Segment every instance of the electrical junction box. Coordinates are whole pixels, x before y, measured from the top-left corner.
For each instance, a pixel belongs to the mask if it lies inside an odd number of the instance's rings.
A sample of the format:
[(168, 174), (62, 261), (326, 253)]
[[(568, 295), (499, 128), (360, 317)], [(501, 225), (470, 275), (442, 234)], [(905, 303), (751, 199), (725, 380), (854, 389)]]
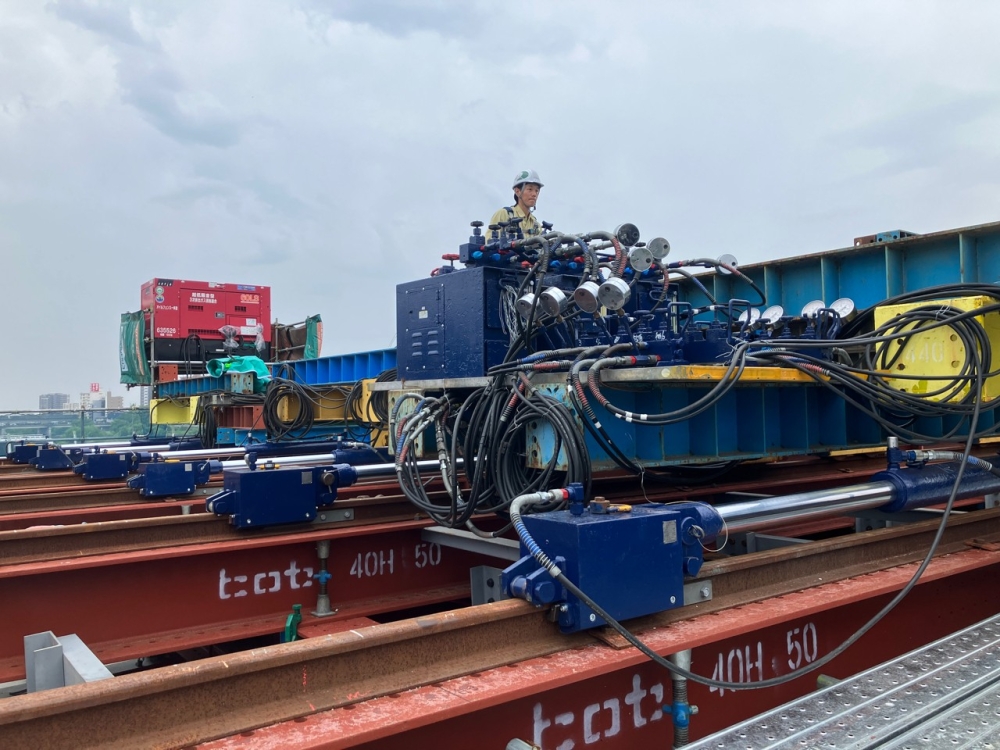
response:
[[(492, 267), (477, 266), (454, 271), (397, 286), (397, 369), (401, 380), (427, 380), (484, 377), (489, 368), (501, 363), (509, 347), (511, 338), (501, 320), (518, 316), (513, 307), (513, 291), (510, 298), (508, 315), (504, 315), (503, 286), (512, 287), (516, 293), (524, 274)], [(582, 279), (578, 274), (548, 273), (541, 285), (545, 288), (556, 286), (570, 297)], [(536, 339), (536, 348), (551, 349), (573, 346), (573, 342), (543, 336)], [(648, 292), (643, 287), (643, 294), (637, 294), (636, 298), (648, 299)], [(635, 300), (626, 309), (634, 309)]]
[[(966, 347), (950, 326), (941, 326), (929, 330), (916, 332), (910, 339), (901, 339), (901, 343), (892, 342), (888, 346), (885, 360), (890, 362), (902, 346), (902, 353), (892, 364), (891, 371), (912, 376), (952, 376), (960, 373), (966, 359)], [(874, 317), (876, 327), (881, 327), (899, 315), (920, 308), (950, 307), (964, 311), (971, 311), (997, 304), (994, 298), (982, 296), (965, 297), (876, 307)], [(891, 387), (917, 395), (924, 395), (950, 386), (952, 381), (937, 379), (918, 379), (885, 377), (886, 381)], [(1000, 370), (1000, 312), (988, 312), (974, 318), (984, 329), (990, 341), (992, 357), (989, 370)], [(987, 401), (1000, 397), (1000, 375), (985, 379), (982, 398)], [(931, 401), (943, 401), (948, 393), (926, 396)], [(953, 400), (963, 397), (969, 392), (969, 386), (965, 386)]]
[(501, 326), (501, 280), (505, 275), (511, 278), (514, 285), (518, 283), (513, 274), (495, 268), (473, 267), (398, 285), (396, 301), (397, 321), (397, 368), (400, 379), (407, 380), (483, 377), (489, 367), (501, 363), (509, 346), (509, 338)]
[[(156, 278), (143, 284), (141, 290), (141, 305), (146, 314), (146, 326), (154, 341), (153, 355), (157, 361), (201, 360), (225, 356), (229, 353), (222, 345), (225, 337), (219, 330), (224, 326), (232, 326), (236, 331), (236, 341), (242, 344), (238, 353), (249, 354), (259, 333), (268, 346), (271, 340), (271, 309), (270, 288), (265, 286)], [(267, 359), (267, 347), (261, 357)]]

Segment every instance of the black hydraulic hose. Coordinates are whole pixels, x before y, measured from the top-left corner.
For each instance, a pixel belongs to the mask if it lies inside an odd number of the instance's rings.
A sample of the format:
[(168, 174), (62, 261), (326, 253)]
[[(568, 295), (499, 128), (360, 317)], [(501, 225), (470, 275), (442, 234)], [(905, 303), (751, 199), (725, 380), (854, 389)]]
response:
[[(679, 667), (655, 652), (627, 629), (577, 586), (541, 551), (537, 544), (526, 544), (529, 550), (533, 548), (539, 552), (534, 556), (566, 590), (569, 594), (580, 600), (639, 651), (674, 675), (709, 687), (730, 690), (751, 690), (780, 686), (821, 668), (843, 653), (880, 622), (912, 591), (932, 561), (943, 537), (970, 456), (980, 412), (979, 406), (981, 401), (977, 398), (968, 436), (962, 454), (962, 458), (935, 536), (924, 558), (905, 586), (878, 612), (853, 634), (836, 648), (812, 663), (781, 676), (750, 683), (716, 680)], [(526, 534), (530, 542), (530, 537), (519, 517), (514, 522), (523, 543)], [(981, 393), (982, 383), (981, 371), (976, 383), (977, 393)]]
[(751, 278), (741, 271), (738, 267), (721, 262), (717, 259), (705, 258), (699, 258), (669, 263), (666, 267), (672, 271), (680, 271), (681, 266), (691, 266), (695, 265), (713, 268), (717, 271), (721, 269), (740, 278), (748, 284), (759, 296), (760, 300), (756, 305), (764, 306), (767, 304), (766, 297), (763, 291)]

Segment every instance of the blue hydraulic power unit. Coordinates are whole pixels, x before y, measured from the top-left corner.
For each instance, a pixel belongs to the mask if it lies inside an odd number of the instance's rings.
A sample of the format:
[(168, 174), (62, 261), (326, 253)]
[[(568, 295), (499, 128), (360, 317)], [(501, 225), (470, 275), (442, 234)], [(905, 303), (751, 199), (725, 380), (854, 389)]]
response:
[[(684, 576), (696, 576), (703, 562), (702, 540), (715, 537), (722, 525), (720, 516), (705, 504), (647, 504), (635, 506), (620, 506), (595, 503), (582, 505), (582, 486), (576, 498), (571, 495), (570, 509), (525, 516), (523, 522), (533, 538), (543, 544), (545, 554), (557, 564), (571, 580), (617, 619), (626, 619), (682, 606), (684, 602)], [(563, 588), (529, 553), (522, 543), (522, 558), (502, 572), (502, 586), (507, 593), (539, 605), (563, 602), (558, 611), (558, 623), (561, 631), (568, 633), (604, 625), (604, 621), (582, 602)]]
[(482, 377), (490, 366), (502, 362), (509, 345), (508, 335), (502, 329), (500, 316), (501, 278), (504, 274), (513, 277), (511, 272), (489, 267), (474, 267), (398, 285), (396, 297), (397, 332), (397, 367), (400, 379), (419, 379)]
[[(154, 498), (186, 495), (193, 493), (198, 486), (206, 484), (214, 474), (222, 473), (224, 469), (223, 462), (216, 460), (195, 460), (179, 461), (160, 456), (153, 456), (151, 461), (138, 464), (135, 475), (126, 480), (130, 488), (138, 490), (140, 495), (146, 498)], [(370, 445), (354, 442), (345, 442), (329, 453), (328, 462), (334, 464), (349, 464), (353, 466), (386, 463), (390, 460), (383, 449), (374, 449)], [(261, 444), (261, 451), (248, 451), (245, 459), (248, 466), (255, 469), (262, 460), (280, 463), (281, 458), (275, 455), (281, 448), (281, 443)], [(320, 444), (324, 448), (331, 444)]]
[(175, 461), (154, 457), (152, 461), (141, 463), (136, 467), (136, 474), (127, 480), (127, 486), (138, 490), (140, 495), (149, 498), (192, 494), (198, 486), (207, 483), (213, 474), (219, 473), (223, 470), (221, 461), (215, 460)]
[(359, 474), (353, 466), (343, 464), (308, 467), (279, 467), (266, 464), (255, 468), (237, 468), (224, 471), (224, 489), (207, 500), (206, 505), (207, 510), (221, 516), (228, 516), (232, 525), (244, 529), (294, 523), (307, 523), (315, 520), (319, 509), (333, 505), (339, 488), (354, 485)]

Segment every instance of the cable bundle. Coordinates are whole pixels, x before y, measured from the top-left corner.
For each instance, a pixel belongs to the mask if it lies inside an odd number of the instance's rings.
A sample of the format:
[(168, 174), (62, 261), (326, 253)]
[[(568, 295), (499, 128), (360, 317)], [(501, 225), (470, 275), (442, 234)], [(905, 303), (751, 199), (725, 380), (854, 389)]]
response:
[[(591, 465), (585, 442), (572, 413), (563, 403), (535, 389), (527, 375), (523, 374), (512, 387), (505, 387), (503, 375), (496, 376), (491, 384), (474, 392), (453, 415), (454, 406), (447, 395), (439, 398), (424, 397), (417, 394), (405, 394), (395, 403), (391, 421), (395, 440), (397, 476), (406, 496), (439, 524), (453, 528), (464, 527), (480, 533), (471, 520), (474, 514), (503, 512), (518, 495), (538, 489), (580, 482), (590, 489)], [(432, 428), (445, 489), (445, 497), (440, 502), (430, 497), (417, 469), (416, 439)], [(541, 468), (528, 468), (528, 428), (538, 431), (545, 423), (551, 428), (554, 440), (549, 461)], [(467, 484), (463, 487), (458, 471), (460, 444)], [(399, 416), (402, 404), (417, 401), (412, 413), (404, 417)], [(560, 456), (564, 458), (567, 468), (559, 469)], [(537, 510), (551, 510), (555, 507), (543, 506)]]
[[(913, 309), (894, 318), (868, 335), (837, 343), (861, 346), (861, 353), (856, 365), (833, 362), (802, 351), (832, 344), (828, 341), (783, 340), (781, 349), (767, 349), (755, 352), (752, 358), (792, 367), (808, 375), (880, 424), (888, 433), (912, 442), (925, 442), (947, 440), (963, 434), (963, 428), (977, 408), (990, 412), (1000, 404), (1000, 398), (981, 402), (981, 394), (975, 392), (975, 384), (997, 375), (1000, 371), (990, 371), (992, 355), (989, 337), (976, 317), (992, 312), (1000, 312), (1000, 303), (965, 312), (942, 303)], [(895, 368), (908, 341), (916, 334), (941, 327), (947, 327), (964, 348), (964, 360), (953, 374), (935, 376), (924, 374), (912, 375)], [(924, 393), (907, 392), (889, 384), (889, 380), (919, 380), (940, 384)], [(918, 418), (945, 418), (951, 426), (942, 434), (929, 434), (921, 431), (917, 425)], [(975, 434), (981, 436), (995, 432), (998, 426), (987, 426)]]

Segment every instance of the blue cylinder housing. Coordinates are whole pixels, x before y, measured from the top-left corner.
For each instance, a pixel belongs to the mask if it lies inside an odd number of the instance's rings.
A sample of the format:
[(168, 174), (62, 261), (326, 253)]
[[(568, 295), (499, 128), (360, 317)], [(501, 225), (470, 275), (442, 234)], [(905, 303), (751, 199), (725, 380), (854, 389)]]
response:
[[(871, 482), (886, 481), (893, 485), (896, 497), (891, 503), (879, 509), (886, 512), (898, 512), (947, 502), (961, 465), (957, 461), (896, 469), (888, 469), (873, 476)], [(1000, 492), (1000, 478), (983, 469), (967, 464), (956, 499), (972, 498)]]

